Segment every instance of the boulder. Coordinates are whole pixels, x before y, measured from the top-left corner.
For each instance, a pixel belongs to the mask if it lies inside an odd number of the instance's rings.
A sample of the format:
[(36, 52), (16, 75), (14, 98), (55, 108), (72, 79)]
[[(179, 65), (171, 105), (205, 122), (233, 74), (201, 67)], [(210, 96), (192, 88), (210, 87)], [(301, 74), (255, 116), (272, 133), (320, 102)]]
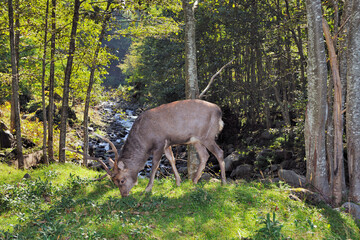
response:
[(280, 164), (281, 168), (284, 169), (290, 170), (291, 169), (296, 169), (296, 164), (297, 164), (295, 160), (284, 160), (286, 161), (282, 161)]
[(232, 152), (231, 154), (227, 156), (224, 160), (225, 164), (225, 170), (226, 172), (230, 172), (233, 171), (234, 167), (234, 163), (238, 161), (240, 156), (240, 154), (236, 152)]
[(179, 174), (185, 174), (186, 176), (187, 172), (187, 167), (179, 167), (178, 170)]
[(253, 167), (252, 165), (247, 164), (244, 164), (237, 166), (235, 170), (233, 170), (230, 176), (231, 178), (235, 178), (250, 179), (252, 175)]
[(9, 129), (6, 124), (2, 121), (0, 121), (0, 130), (9, 130)]
[[(35, 152), (30, 154), (24, 155), (24, 168), (27, 169), (28, 169), (37, 165), (42, 162), (43, 153), (41, 149), (40, 151)], [(17, 168), (18, 166), (18, 160), (14, 160), (16, 161), (14, 163)]]
[(348, 213), (350, 213), (355, 219), (360, 220), (360, 206), (357, 204), (349, 202), (345, 202), (341, 207), (341, 209)]
[(211, 177), (212, 178), (210, 174), (208, 173), (203, 173), (200, 179), (198, 180), (201, 181), (205, 181), (206, 182), (210, 181)]
[(307, 179), (303, 176), (299, 175), (293, 171), (291, 170), (287, 170), (281, 169), (278, 171), (278, 175), (281, 180), (285, 182), (291, 186), (296, 187), (300, 187), (305, 186), (306, 180)]
[(273, 133), (272, 135), (268, 130), (265, 130), (265, 131), (261, 133), (260, 138), (262, 140), (272, 140), (274, 137)]
[(11, 148), (11, 145), (14, 139), (13, 135), (11, 134), (9, 130), (1, 130), (0, 128), (0, 149), (3, 148)]

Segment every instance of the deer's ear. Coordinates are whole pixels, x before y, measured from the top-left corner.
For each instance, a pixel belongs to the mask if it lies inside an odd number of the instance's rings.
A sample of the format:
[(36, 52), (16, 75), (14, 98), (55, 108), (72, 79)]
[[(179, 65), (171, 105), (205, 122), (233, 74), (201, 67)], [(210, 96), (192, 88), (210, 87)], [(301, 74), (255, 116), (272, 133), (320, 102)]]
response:
[(119, 161), (118, 163), (118, 167), (120, 170), (124, 170), (125, 169), (125, 165), (123, 161)]

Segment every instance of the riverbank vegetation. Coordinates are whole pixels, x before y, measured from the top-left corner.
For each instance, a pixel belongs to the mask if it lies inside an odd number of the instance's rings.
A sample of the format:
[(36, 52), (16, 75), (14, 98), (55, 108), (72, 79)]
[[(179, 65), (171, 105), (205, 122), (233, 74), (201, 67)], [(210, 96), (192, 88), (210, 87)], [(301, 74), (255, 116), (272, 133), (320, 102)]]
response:
[[(206, 182), (201, 182), (195, 186), (189, 181), (185, 180), (180, 187), (176, 187), (174, 178), (156, 179), (152, 194), (143, 193), (148, 179), (140, 179), (138, 185), (133, 188), (132, 195), (126, 198), (119, 198), (119, 191), (109, 179), (98, 181), (92, 180), (102, 173), (71, 164), (43, 166), (33, 170), (17, 170), (0, 163), (0, 171), (8, 173), (0, 175), (0, 239), (7, 239), (128, 239), (289, 239), (360, 239), (359, 228), (350, 216), (323, 205), (315, 206), (291, 198), (290, 187), (282, 183), (277, 184), (258, 181), (249, 183), (244, 181), (234, 182), (222, 187), (215, 179)], [(28, 178), (22, 178), (26, 173)]]

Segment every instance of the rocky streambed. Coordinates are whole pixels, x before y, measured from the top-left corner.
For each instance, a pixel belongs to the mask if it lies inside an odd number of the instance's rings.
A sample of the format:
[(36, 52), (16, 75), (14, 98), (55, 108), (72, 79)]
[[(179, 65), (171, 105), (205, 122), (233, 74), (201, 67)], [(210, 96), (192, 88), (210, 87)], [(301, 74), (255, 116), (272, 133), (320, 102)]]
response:
[[(126, 139), (133, 124), (138, 116), (143, 111), (137, 106), (120, 102), (105, 102), (100, 105), (99, 110), (102, 114), (102, 121), (107, 125), (101, 130), (106, 132), (106, 136), (114, 145), (120, 151)], [(101, 139), (91, 136), (91, 132), (96, 131), (96, 127), (93, 126), (89, 128), (89, 151), (91, 155), (100, 158), (110, 167), (109, 158), (114, 159), (115, 156), (113, 152), (108, 151), (112, 149), (109, 144)], [(180, 173), (186, 174), (186, 153), (186, 147), (178, 147), (174, 149), (174, 153), (177, 160), (177, 166)], [(172, 174), (171, 166), (168, 160), (163, 156), (157, 173), (157, 177), (168, 176)], [(152, 155), (145, 164), (145, 168), (139, 172), (139, 177), (147, 177), (150, 175), (152, 164)], [(96, 161), (91, 161), (89, 165), (95, 168), (101, 168), (102, 166)]]

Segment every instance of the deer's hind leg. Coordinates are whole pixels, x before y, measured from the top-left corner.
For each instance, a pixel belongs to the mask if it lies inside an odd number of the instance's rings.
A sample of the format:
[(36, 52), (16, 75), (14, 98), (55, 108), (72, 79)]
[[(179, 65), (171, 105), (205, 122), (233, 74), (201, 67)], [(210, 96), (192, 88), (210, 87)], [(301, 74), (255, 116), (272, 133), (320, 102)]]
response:
[(208, 150), (216, 157), (219, 163), (220, 168), (221, 172), (221, 178), (222, 184), (226, 184), (225, 166), (225, 164), (223, 156), (223, 150), (217, 145), (215, 141), (211, 141), (209, 142), (205, 142), (203, 143)]
[(194, 146), (199, 155), (200, 161), (200, 165), (199, 163), (198, 169), (194, 178), (193, 181), (196, 184), (200, 178), (202, 174), (202, 171), (205, 169), (206, 163), (209, 157), (209, 154), (205, 146), (200, 142), (197, 142), (193, 143)]

